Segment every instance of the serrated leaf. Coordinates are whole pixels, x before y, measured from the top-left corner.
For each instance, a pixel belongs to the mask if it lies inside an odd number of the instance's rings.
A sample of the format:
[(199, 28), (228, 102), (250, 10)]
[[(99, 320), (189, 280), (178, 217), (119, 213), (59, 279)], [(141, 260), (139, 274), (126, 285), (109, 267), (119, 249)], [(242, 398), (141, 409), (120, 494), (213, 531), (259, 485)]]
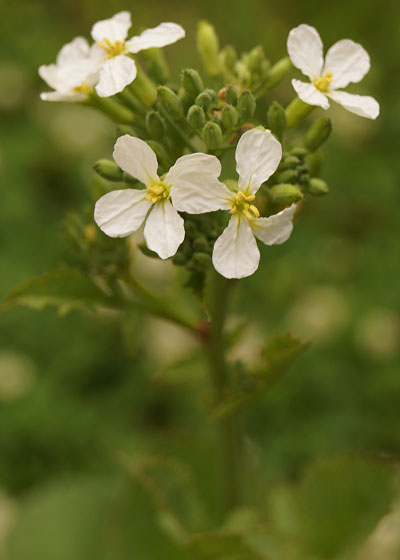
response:
[(113, 300), (94, 283), (77, 269), (63, 267), (56, 270), (46, 272), (40, 276), (29, 279), (13, 289), (10, 292), (3, 301), (1, 306), (3, 309), (15, 305), (21, 305), (37, 309), (41, 309), (49, 305), (56, 307), (60, 313), (64, 314), (74, 309), (82, 308), (91, 309), (101, 306), (113, 306)]

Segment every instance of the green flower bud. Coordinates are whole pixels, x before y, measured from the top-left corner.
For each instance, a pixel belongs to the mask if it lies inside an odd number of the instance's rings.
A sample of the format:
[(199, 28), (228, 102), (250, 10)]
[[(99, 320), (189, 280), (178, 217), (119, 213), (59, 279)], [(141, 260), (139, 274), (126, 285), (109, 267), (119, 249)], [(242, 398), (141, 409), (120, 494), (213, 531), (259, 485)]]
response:
[(180, 100), (176, 94), (169, 88), (165, 86), (159, 86), (157, 89), (157, 100), (159, 104), (168, 114), (171, 118), (175, 120), (179, 120), (183, 115), (183, 109), (182, 104)]
[(293, 148), (292, 149), (290, 152), (292, 155), (302, 159), (303, 158), (307, 155), (308, 151), (304, 148), (299, 146), (297, 146)]
[(203, 108), (197, 105), (192, 105), (189, 109), (187, 116), (187, 120), (190, 125), (195, 129), (199, 129), (203, 127), (206, 121), (205, 114)]
[(226, 101), (231, 105), (236, 106), (240, 93), (237, 87), (229, 83), (226, 87)]
[(120, 181), (123, 179), (123, 175), (122, 170), (118, 167), (116, 163), (111, 160), (105, 159), (100, 159), (93, 164), (94, 170), (95, 168), (96, 173), (105, 179), (112, 181)]
[(218, 37), (213, 26), (205, 20), (199, 21), (197, 32), (197, 48), (201, 58), (205, 70), (208, 75), (213, 77), (219, 75), (219, 65), (218, 60), (219, 44)]
[(209, 121), (205, 125), (202, 132), (202, 137), (205, 144), (208, 149), (215, 149), (221, 144), (222, 140), (222, 132), (220, 127), (217, 123)]
[(264, 51), (262, 46), (256, 46), (248, 53), (247, 64), (248, 67), (251, 72), (257, 72), (259, 73), (261, 69), (261, 65), (265, 57)]
[(192, 220), (186, 219), (185, 222), (185, 226), (186, 236), (187, 238), (191, 238), (195, 236), (198, 230), (197, 231), (197, 227), (194, 221)]
[(183, 266), (185, 265), (187, 260), (184, 254), (180, 251), (178, 251), (174, 256), (172, 260), (173, 264), (177, 266)]
[(285, 111), (279, 103), (275, 102), (270, 105), (267, 113), (268, 125), (274, 135), (280, 140), (286, 127), (286, 116)]
[(165, 129), (163, 121), (160, 115), (157, 111), (149, 111), (146, 116), (146, 127), (149, 135), (152, 139), (156, 140), (160, 140), (164, 137)]
[(215, 102), (217, 99), (217, 94), (215, 90), (210, 88), (206, 88), (204, 91), (210, 96), (212, 102)]
[(221, 119), (223, 124), (226, 129), (226, 130), (230, 130), (234, 128), (238, 122), (239, 118), (239, 117), (238, 113), (236, 109), (230, 105), (225, 105), (221, 113)]
[(156, 82), (162, 84), (166, 82), (169, 78), (170, 74), (168, 64), (165, 57), (163, 50), (158, 48), (151, 48), (144, 50), (141, 54), (144, 58), (146, 60), (148, 73), (154, 78)]
[(171, 162), (167, 153), (163, 146), (157, 142), (153, 140), (147, 140), (146, 142), (152, 149), (155, 153), (159, 164), (164, 170), (168, 170), (171, 164)]
[(308, 166), (309, 170), (311, 176), (315, 176), (319, 174), (321, 168), (322, 162), (322, 155), (321, 150), (315, 150), (317, 151), (311, 153), (306, 156), (306, 162)]
[(332, 129), (332, 125), (330, 119), (326, 117), (320, 117), (313, 122), (306, 134), (304, 142), (305, 146), (308, 150), (312, 152), (319, 148), (328, 138), (330, 134)]
[(200, 234), (194, 239), (193, 244), (193, 249), (197, 251), (206, 252), (208, 252), (210, 248), (209, 243), (207, 239), (204, 234)]
[(185, 69), (182, 73), (182, 84), (190, 99), (194, 100), (204, 89), (204, 85), (202, 80), (199, 74), (196, 70), (192, 69)]
[(300, 184), (304, 186), (304, 185), (308, 185), (308, 184), (310, 180), (310, 174), (307, 172), (302, 172), (304, 173), (300, 174), (299, 179), (298, 179)]
[(233, 46), (229, 45), (222, 49), (219, 55), (219, 60), (221, 68), (228, 74), (232, 73), (234, 70), (235, 64), (237, 60), (237, 54)]
[(297, 171), (294, 169), (288, 169), (279, 173), (277, 177), (277, 181), (280, 183), (294, 183), (297, 181), (298, 175)]
[(272, 66), (269, 71), (265, 86), (269, 89), (273, 87), (279, 83), (290, 69), (292, 68), (292, 64), (289, 57), (285, 57)]
[(210, 95), (206, 92), (205, 91), (200, 94), (197, 97), (195, 102), (198, 106), (202, 107), (205, 112), (209, 112), (208, 111), (211, 105), (211, 99)]
[(202, 252), (198, 252), (194, 253), (192, 258), (190, 262), (191, 268), (202, 272), (206, 272), (211, 266), (212, 262), (211, 257), (209, 254)]
[(302, 199), (303, 198), (303, 194), (301, 190), (297, 185), (289, 184), (278, 184), (268, 189), (268, 194), (272, 202), (279, 205), (289, 205)]
[(320, 178), (314, 177), (312, 178), (311, 178), (307, 186), (307, 192), (312, 195), (315, 196), (321, 196), (325, 195), (329, 193), (329, 188), (326, 182)]
[(241, 121), (245, 121), (252, 118), (254, 114), (256, 107), (256, 102), (253, 96), (250, 91), (246, 90), (241, 93), (238, 100), (237, 107)]
[(281, 165), (281, 169), (283, 170), (295, 168), (299, 165), (301, 160), (298, 157), (291, 155), (284, 157)]

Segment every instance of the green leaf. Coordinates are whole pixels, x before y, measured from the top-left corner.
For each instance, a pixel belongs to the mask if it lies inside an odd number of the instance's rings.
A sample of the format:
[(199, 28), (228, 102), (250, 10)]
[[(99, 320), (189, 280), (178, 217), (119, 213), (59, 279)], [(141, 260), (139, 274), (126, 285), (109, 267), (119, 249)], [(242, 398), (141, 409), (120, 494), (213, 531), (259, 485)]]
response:
[(286, 370), (298, 354), (305, 350), (310, 345), (310, 341), (302, 341), (293, 336), (290, 332), (284, 334), (278, 335), (268, 341), (263, 351), (263, 359), (265, 362), (265, 375), (269, 382), (269, 384), (277, 380)]
[(106, 294), (95, 284), (77, 269), (63, 267), (56, 270), (46, 272), (40, 276), (33, 278), (27, 280), (13, 289), (6, 297), (3, 301), (1, 306), (3, 309), (14, 305), (21, 305), (38, 309), (42, 309), (48, 305), (55, 306), (60, 313), (64, 314), (73, 309), (82, 308), (93, 309), (99, 306), (113, 306), (113, 299)]

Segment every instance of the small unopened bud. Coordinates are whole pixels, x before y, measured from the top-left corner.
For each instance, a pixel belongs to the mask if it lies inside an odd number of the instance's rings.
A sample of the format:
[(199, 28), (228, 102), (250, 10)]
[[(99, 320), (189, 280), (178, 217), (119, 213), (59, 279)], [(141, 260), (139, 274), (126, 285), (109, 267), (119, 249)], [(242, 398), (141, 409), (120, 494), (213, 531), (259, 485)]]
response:
[(159, 86), (157, 89), (157, 100), (160, 106), (167, 112), (169, 116), (175, 120), (179, 120), (183, 115), (183, 109), (182, 104), (180, 100), (176, 94), (169, 88), (165, 86)]
[(317, 151), (311, 153), (307, 155), (305, 160), (308, 166), (310, 175), (313, 177), (318, 175), (320, 171), (322, 163), (323, 158), (321, 150), (315, 150)]
[(200, 234), (194, 239), (193, 244), (193, 249), (197, 251), (206, 252), (210, 249), (209, 243), (207, 239), (204, 234)]
[(249, 52), (248, 56), (247, 65), (250, 71), (259, 73), (261, 69), (261, 65), (265, 57), (264, 51), (262, 46), (256, 46)]
[(174, 256), (172, 260), (173, 264), (177, 266), (184, 266), (186, 263), (186, 258), (182, 251), (178, 251)]
[(157, 111), (149, 111), (146, 116), (146, 127), (149, 134), (152, 139), (157, 140), (161, 140), (165, 134), (165, 130), (163, 121), (160, 115)]
[(122, 181), (123, 177), (122, 170), (118, 167), (116, 163), (111, 160), (105, 159), (101, 159), (96, 161), (93, 166), (97, 174), (106, 179), (112, 181)]
[(195, 129), (199, 129), (203, 127), (205, 123), (206, 119), (205, 114), (203, 108), (197, 105), (192, 105), (189, 109), (187, 116), (187, 120), (190, 125)]
[(304, 142), (305, 146), (308, 150), (312, 152), (316, 150), (327, 140), (330, 135), (332, 129), (332, 125), (330, 119), (326, 117), (320, 117), (313, 122), (306, 134)]
[(305, 148), (299, 146), (295, 146), (297, 147), (292, 148), (290, 152), (292, 155), (297, 157), (301, 159), (305, 157), (306, 156), (308, 152)]
[(329, 193), (329, 188), (326, 182), (320, 178), (314, 177), (312, 178), (311, 178), (307, 186), (307, 192), (312, 195), (315, 196), (321, 196), (325, 195)]
[(225, 72), (229, 74), (233, 72), (237, 59), (237, 55), (235, 50), (233, 46), (229, 45), (222, 49), (219, 55), (220, 66)]
[(209, 112), (208, 111), (211, 105), (211, 99), (210, 95), (206, 92), (203, 92), (197, 96), (196, 101), (195, 101), (198, 106), (202, 107), (205, 112)]
[(218, 147), (221, 143), (222, 139), (222, 132), (220, 127), (217, 123), (213, 122), (207, 122), (203, 129), (202, 133), (202, 137), (208, 149), (214, 149)]
[(146, 142), (155, 153), (156, 154), (159, 165), (166, 170), (170, 167), (171, 163), (167, 153), (163, 146), (157, 142), (153, 140), (147, 140)]
[(286, 116), (285, 111), (281, 105), (277, 102), (273, 102), (270, 106), (267, 113), (268, 125), (273, 134), (280, 140), (286, 127)]
[(206, 73), (210, 76), (217, 76), (219, 73), (219, 66), (218, 62), (219, 44), (218, 37), (213, 26), (205, 20), (199, 21), (197, 32), (197, 48), (201, 58)]
[(159, 48), (149, 48), (142, 51), (142, 55), (146, 61), (146, 65), (148, 73), (155, 79), (157, 83), (165, 83), (169, 78), (169, 68), (163, 50)]
[(238, 100), (237, 104), (237, 108), (241, 121), (245, 121), (252, 118), (254, 114), (256, 107), (256, 102), (253, 96), (250, 91), (246, 90), (241, 93)]
[(298, 201), (303, 198), (303, 194), (301, 190), (297, 185), (289, 184), (279, 184), (275, 185), (268, 189), (268, 194), (272, 202), (279, 205), (288, 205)]
[(236, 106), (240, 93), (237, 87), (229, 83), (226, 87), (226, 101), (231, 105)]
[(239, 117), (238, 113), (236, 109), (230, 105), (225, 105), (225, 106), (222, 110), (221, 115), (221, 119), (224, 126), (226, 130), (230, 130), (234, 128), (238, 122), (239, 118)]
[(210, 88), (206, 88), (204, 91), (210, 96), (212, 102), (216, 101), (217, 99), (217, 94), (215, 90)]
[(286, 169), (278, 174), (277, 179), (279, 183), (294, 183), (297, 181), (298, 175), (297, 171), (294, 169)]
[(284, 157), (281, 165), (282, 170), (290, 169), (295, 168), (299, 165), (301, 160), (297, 157), (292, 155), (287, 155), (289, 156)]
[(271, 88), (278, 84), (292, 67), (292, 64), (289, 57), (285, 57), (272, 66), (269, 71), (267, 79), (265, 85), (267, 88)]
[(212, 260), (211, 262), (211, 257), (209, 254), (202, 252), (197, 252), (195, 253), (194, 253), (192, 258), (190, 262), (191, 268), (203, 272), (207, 271), (211, 266)]
[(192, 69), (185, 69), (182, 73), (182, 84), (190, 99), (194, 100), (204, 89), (204, 85), (202, 80), (199, 74), (196, 70)]

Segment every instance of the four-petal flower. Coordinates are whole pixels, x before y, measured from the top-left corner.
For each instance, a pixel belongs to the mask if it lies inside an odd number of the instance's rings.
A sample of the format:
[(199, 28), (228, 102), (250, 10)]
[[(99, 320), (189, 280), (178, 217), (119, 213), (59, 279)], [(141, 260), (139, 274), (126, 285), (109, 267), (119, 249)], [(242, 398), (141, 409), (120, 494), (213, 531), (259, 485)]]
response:
[(171, 193), (172, 201), (176, 210), (197, 214), (218, 210), (227, 210), (232, 215), (228, 225), (215, 243), (212, 258), (214, 266), (220, 274), (228, 278), (242, 278), (253, 274), (258, 267), (260, 255), (255, 236), (268, 245), (280, 244), (288, 239), (293, 229), (292, 221), (296, 208), (295, 204), (268, 218), (259, 217), (258, 209), (252, 203), (259, 188), (276, 171), (282, 155), (282, 148), (271, 132), (258, 129), (253, 129), (243, 134), (238, 143), (236, 151), (237, 170), (239, 177), (237, 192), (233, 192), (223, 183), (214, 184), (196, 182), (190, 185), (184, 182), (177, 184)]
[(349, 111), (363, 117), (374, 119), (379, 115), (379, 104), (375, 99), (369, 96), (363, 96), (352, 94), (338, 90), (347, 86), (351, 82), (356, 83), (360, 81), (369, 70), (370, 66), (369, 56), (362, 46), (348, 39), (341, 40), (334, 44), (328, 51), (324, 63), (323, 54), (323, 45), (320, 37), (316, 29), (306, 24), (302, 24), (290, 31), (287, 43), (288, 52), (293, 65), (303, 72), (310, 79), (311, 83), (306, 83), (296, 79), (292, 80), (293, 87), (301, 100), (310, 105), (316, 105), (328, 110), (329, 104), (328, 98), (340, 104)]

